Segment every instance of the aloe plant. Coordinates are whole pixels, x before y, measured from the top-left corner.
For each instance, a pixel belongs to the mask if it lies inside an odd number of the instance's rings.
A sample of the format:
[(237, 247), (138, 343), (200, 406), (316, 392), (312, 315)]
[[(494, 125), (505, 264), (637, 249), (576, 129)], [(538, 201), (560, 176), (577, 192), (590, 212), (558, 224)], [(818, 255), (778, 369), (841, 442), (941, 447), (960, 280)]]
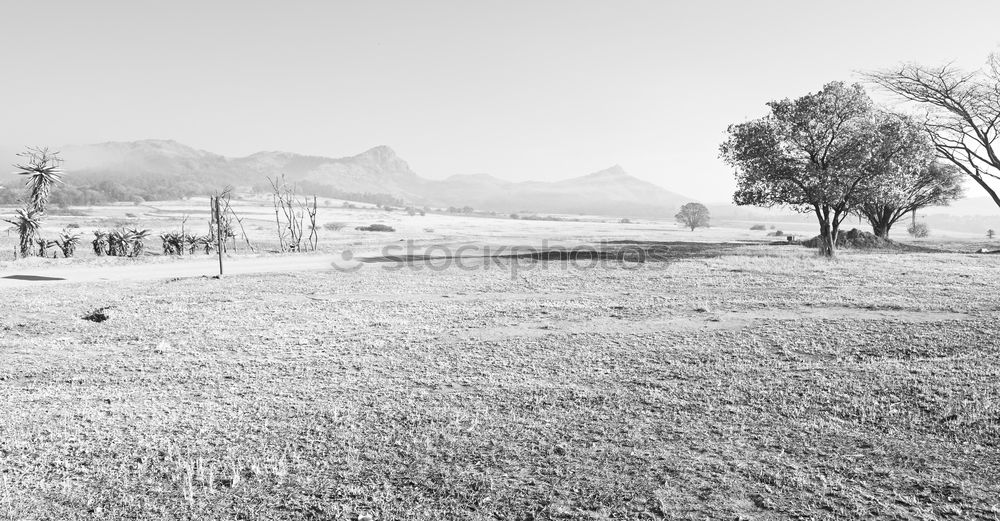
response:
[(27, 177), (26, 184), (28, 191), (27, 209), (32, 209), (39, 213), (44, 212), (53, 186), (61, 181), (63, 173), (61, 166), (62, 161), (57, 152), (51, 152), (48, 148), (30, 147), (24, 152), (17, 155), (25, 159), (25, 162), (14, 165), (19, 170), (18, 174)]
[(30, 256), (33, 245), (41, 226), (41, 214), (37, 211), (31, 208), (16, 209), (13, 219), (3, 219), (12, 225), (11, 229), (17, 232), (18, 236), (18, 252), (21, 258)]
[(103, 256), (110, 253), (109, 248), (109, 236), (108, 232), (101, 230), (95, 230), (94, 233), (95, 237), (92, 242), (92, 249), (96, 256)]
[(80, 240), (79, 234), (65, 229), (60, 233), (59, 238), (52, 242), (59, 248), (65, 258), (69, 258), (73, 256), (76, 248)]

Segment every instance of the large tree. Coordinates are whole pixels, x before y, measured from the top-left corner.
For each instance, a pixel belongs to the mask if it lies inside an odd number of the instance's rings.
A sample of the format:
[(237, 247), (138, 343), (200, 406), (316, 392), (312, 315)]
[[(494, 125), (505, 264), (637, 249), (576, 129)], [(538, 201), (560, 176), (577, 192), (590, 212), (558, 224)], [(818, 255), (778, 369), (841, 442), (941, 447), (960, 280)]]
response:
[(855, 212), (869, 221), (876, 236), (887, 238), (891, 227), (906, 214), (928, 206), (946, 204), (962, 196), (962, 174), (953, 166), (934, 162), (936, 152), (931, 140), (921, 124), (907, 116), (884, 112), (875, 115), (876, 141), (866, 169), (872, 174), (862, 186)]
[(862, 86), (831, 82), (820, 91), (793, 100), (789, 99), (767, 103), (771, 113), (763, 118), (729, 126), (729, 138), (721, 146), (721, 157), (734, 168), (738, 185), (733, 201), (739, 205), (771, 206), (785, 205), (802, 212), (813, 212), (817, 218), (820, 230), (820, 254), (832, 257), (835, 252), (835, 241), (841, 222), (850, 215), (863, 182), (872, 175), (868, 165), (877, 135), (872, 103)]
[(707, 207), (700, 203), (692, 202), (683, 205), (675, 216), (678, 223), (683, 225), (693, 231), (699, 227), (709, 227), (710, 223), (710, 213)]
[(918, 103), (927, 109), (926, 127), (940, 156), (952, 163), (984, 189), (996, 205), (1000, 206), (1000, 88), (1000, 55), (992, 54), (986, 67), (978, 71), (967, 72), (951, 64), (937, 67), (927, 67), (910, 64), (893, 69), (868, 74), (870, 80), (907, 100)]

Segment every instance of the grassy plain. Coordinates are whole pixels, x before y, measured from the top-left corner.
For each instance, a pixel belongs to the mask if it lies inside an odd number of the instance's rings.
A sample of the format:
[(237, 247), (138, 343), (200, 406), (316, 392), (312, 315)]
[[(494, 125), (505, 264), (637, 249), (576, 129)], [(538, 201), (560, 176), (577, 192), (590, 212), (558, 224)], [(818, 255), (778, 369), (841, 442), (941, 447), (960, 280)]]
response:
[[(704, 254), (629, 270), (614, 263), (524, 263), (514, 272), (508, 262), (435, 270), (374, 263), (352, 274), (332, 270), (225, 277), (0, 287), (0, 519), (809, 519), (820, 518), (957, 519), (1000, 518), (1000, 365), (997, 255), (846, 252), (829, 262), (800, 247), (733, 244), (706, 248)], [(681, 240), (684, 232), (663, 224), (508, 222), (496, 241), (622, 239)], [(429, 216), (427, 241), (483, 241), (489, 220)], [(410, 230), (376, 238), (347, 231), (337, 246), (374, 250)], [(97, 324), (80, 318), (101, 307), (110, 318)], [(694, 235), (717, 241), (720, 229)]]

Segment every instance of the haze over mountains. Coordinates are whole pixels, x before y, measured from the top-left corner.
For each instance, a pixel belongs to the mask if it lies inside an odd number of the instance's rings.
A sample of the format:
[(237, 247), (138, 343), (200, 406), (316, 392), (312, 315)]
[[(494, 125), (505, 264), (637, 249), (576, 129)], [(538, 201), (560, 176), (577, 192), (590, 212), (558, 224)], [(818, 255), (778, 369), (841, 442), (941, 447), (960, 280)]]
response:
[(232, 158), (193, 148), (171, 140), (144, 140), (132, 142), (114, 142), (61, 148), (69, 183), (125, 192), (131, 187), (149, 192), (143, 199), (162, 198), (164, 191), (176, 190), (178, 196), (208, 193), (229, 184), (239, 188), (266, 187), (268, 177), (285, 174), (288, 181), (300, 185), (304, 192), (322, 195), (353, 194), (388, 194), (416, 206), (471, 206), (477, 210), (627, 216), (672, 216), (681, 205), (693, 200), (631, 176), (618, 165), (580, 177), (556, 182), (509, 182), (486, 174), (458, 175), (441, 180), (422, 178), (388, 146), (379, 146), (350, 157), (334, 158), (303, 155), (285, 152), (260, 152), (246, 157)]

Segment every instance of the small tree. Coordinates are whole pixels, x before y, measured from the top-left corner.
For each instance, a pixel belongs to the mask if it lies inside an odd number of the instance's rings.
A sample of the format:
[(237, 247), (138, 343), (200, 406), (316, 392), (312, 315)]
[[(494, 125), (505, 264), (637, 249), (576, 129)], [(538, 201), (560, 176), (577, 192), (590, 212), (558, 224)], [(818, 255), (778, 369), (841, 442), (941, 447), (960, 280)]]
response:
[(989, 229), (987, 232), (987, 237), (992, 240), (995, 236), (995, 232), (993, 229)]
[(923, 238), (927, 237), (930, 233), (929, 227), (924, 223), (914, 223), (909, 226), (907, 230), (910, 235), (915, 238)]
[(708, 209), (702, 203), (692, 202), (682, 206), (680, 210), (675, 216), (678, 223), (683, 225), (693, 231), (697, 228), (702, 227), (709, 227), (710, 221), (710, 214)]

